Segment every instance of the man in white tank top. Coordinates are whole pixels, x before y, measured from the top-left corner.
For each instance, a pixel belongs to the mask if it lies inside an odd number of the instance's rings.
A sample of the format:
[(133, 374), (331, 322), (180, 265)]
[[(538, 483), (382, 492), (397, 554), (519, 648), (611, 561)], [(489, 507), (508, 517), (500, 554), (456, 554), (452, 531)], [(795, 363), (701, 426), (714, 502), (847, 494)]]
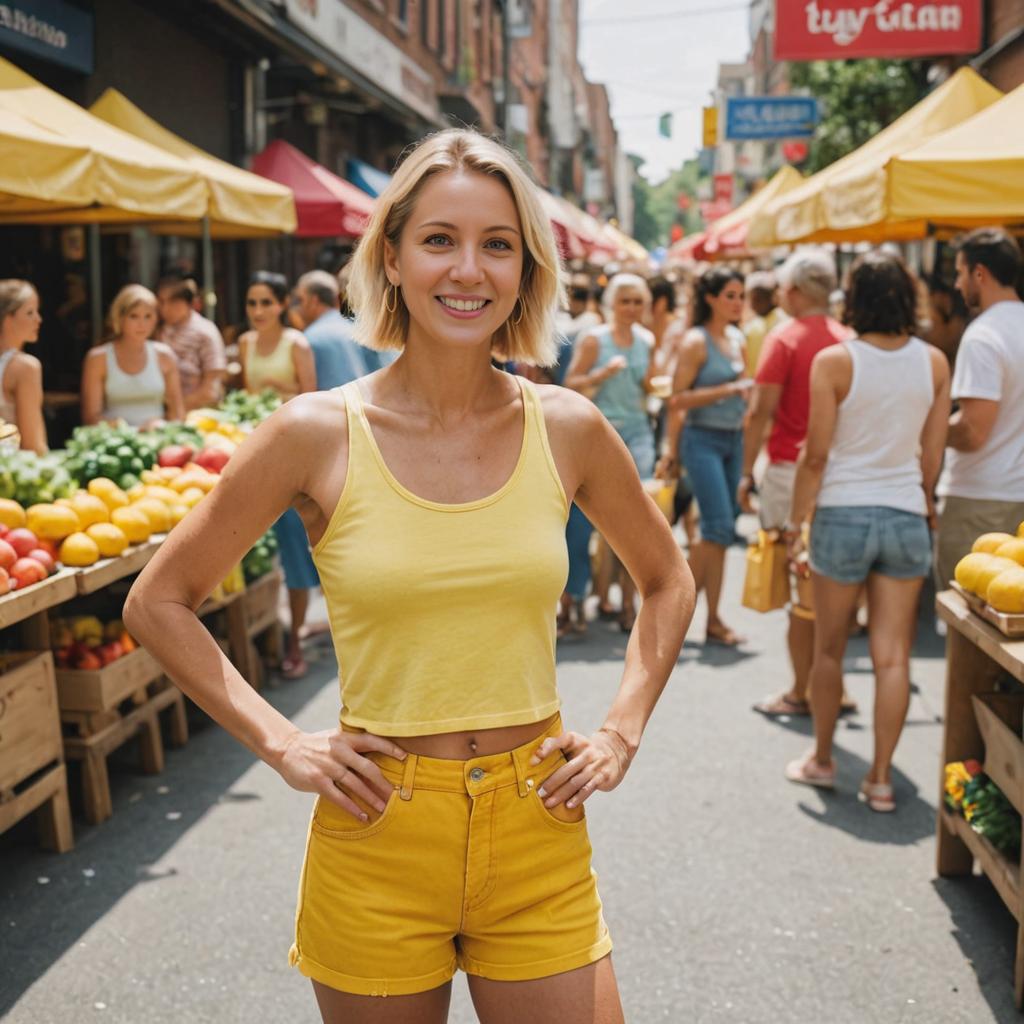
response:
[(937, 541), (936, 574), (938, 587), (946, 589), (958, 561), (981, 533), (1000, 531), (1014, 533), (1024, 518), (1024, 305), (1015, 289), (1023, 261), (1016, 241), (999, 227), (974, 230), (961, 240), (956, 257), (956, 285), (971, 312), (977, 314), (964, 333), (958, 354), (952, 384), (952, 399), (960, 405), (950, 419), (945, 468), (937, 489), (944, 500)]

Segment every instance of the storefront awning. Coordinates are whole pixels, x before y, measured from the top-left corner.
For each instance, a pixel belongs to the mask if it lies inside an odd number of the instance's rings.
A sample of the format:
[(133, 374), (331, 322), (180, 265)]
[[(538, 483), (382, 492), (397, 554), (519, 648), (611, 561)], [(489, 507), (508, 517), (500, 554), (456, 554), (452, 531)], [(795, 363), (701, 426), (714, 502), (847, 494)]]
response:
[(968, 227), (987, 224), (1024, 222), (1024, 88), (1023, 84), (974, 116), (913, 150), (892, 160), (888, 168), (890, 211), (895, 217), (925, 221), (939, 226)]
[(294, 193), (297, 218), (296, 236), (301, 237), (361, 237), (373, 211), (375, 200), (353, 185), (334, 174), (283, 140), (275, 140), (253, 159), (253, 167), (257, 173), (288, 187)]
[(641, 244), (611, 223), (603, 223), (601, 227), (602, 236), (616, 249), (614, 258), (621, 262), (640, 263), (648, 264), (650, 258), (649, 253)]
[(182, 160), (204, 179), (209, 192), (209, 213), (212, 235), (223, 238), (239, 238), (275, 235), (294, 231), (296, 226), (295, 202), (291, 189), (216, 158), (193, 146), (156, 122), (115, 89), (108, 89), (90, 108), (90, 114)]
[(958, 70), (953, 76), (860, 148), (833, 163), (771, 203), (754, 219), (747, 237), (749, 246), (759, 248), (799, 242), (900, 240), (921, 237), (927, 230), (922, 222), (895, 221), (886, 207), (886, 164), (891, 158), (904, 154), (993, 104), (1003, 94), (966, 66)]
[(693, 235), (687, 236), (672, 245), (668, 250), (666, 262), (670, 263), (689, 262), (701, 258), (698, 253), (707, 238), (707, 232), (699, 232)]
[(346, 175), (349, 181), (371, 196), (376, 197), (381, 194), (390, 182), (391, 176), (358, 159), (350, 158), (346, 162)]
[(207, 187), (195, 170), (180, 159), (110, 125), (46, 87), (9, 62), (0, 57), (0, 217), (4, 222), (109, 223), (140, 221), (155, 218), (200, 220), (207, 209)]

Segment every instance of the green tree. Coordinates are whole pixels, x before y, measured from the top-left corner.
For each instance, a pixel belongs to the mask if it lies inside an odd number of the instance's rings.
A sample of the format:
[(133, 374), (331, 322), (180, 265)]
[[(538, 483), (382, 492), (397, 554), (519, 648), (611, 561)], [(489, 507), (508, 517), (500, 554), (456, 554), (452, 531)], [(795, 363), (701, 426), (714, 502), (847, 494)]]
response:
[(816, 61), (789, 65), (790, 85), (817, 98), (822, 108), (822, 118), (811, 143), (806, 170), (814, 173), (862, 145), (920, 100), (927, 91), (927, 62), (919, 60), (860, 59), (835, 61)]
[[(695, 199), (700, 173), (698, 161), (690, 160), (659, 183), (654, 186), (641, 177), (636, 180), (633, 187), (634, 207), (634, 235), (639, 242), (649, 249), (669, 244), (672, 224), (682, 224), (686, 235), (700, 229), (700, 218)], [(691, 208), (684, 212), (679, 207), (679, 194), (687, 194), (691, 200)]]

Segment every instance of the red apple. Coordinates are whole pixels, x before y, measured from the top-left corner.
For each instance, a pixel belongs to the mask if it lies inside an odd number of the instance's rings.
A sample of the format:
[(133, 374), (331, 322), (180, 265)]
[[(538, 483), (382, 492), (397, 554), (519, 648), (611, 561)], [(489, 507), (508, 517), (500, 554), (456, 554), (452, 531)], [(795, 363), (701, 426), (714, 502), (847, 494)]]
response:
[(24, 558), (33, 550), (39, 548), (39, 541), (35, 534), (31, 531), (25, 528), (17, 528), (10, 531), (6, 538), (6, 542), (14, 549), (19, 558)]
[(230, 455), (221, 449), (212, 447), (203, 450), (195, 459), (196, 464), (211, 472), (219, 474), (230, 459)]
[(40, 538), (37, 543), (36, 550), (41, 550), (47, 553), (56, 564), (59, 560), (58, 545), (54, 541)]
[(12, 568), (10, 574), (18, 583), (18, 587), (22, 588), (46, 579), (48, 574), (45, 566), (34, 558), (28, 557), (21, 557)]
[(7, 571), (5, 568), (0, 568), (0, 596), (8, 593), (11, 588), (11, 581)]
[(10, 529), (6, 524), (0, 523), (0, 539), (4, 538), (8, 533)]
[(19, 556), (13, 547), (5, 540), (0, 539), (0, 565), (5, 571), (11, 568)]
[(37, 548), (28, 553), (28, 558), (32, 558), (40, 562), (46, 569), (48, 575), (52, 575), (56, 570), (56, 565), (55, 561), (47, 550), (41, 548)]

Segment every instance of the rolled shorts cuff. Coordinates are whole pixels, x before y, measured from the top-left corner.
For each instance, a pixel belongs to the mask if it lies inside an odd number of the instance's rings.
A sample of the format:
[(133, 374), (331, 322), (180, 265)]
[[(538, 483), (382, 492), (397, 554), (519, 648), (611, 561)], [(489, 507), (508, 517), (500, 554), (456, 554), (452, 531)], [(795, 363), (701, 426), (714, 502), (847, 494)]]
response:
[(467, 974), (491, 980), (512, 982), (535, 980), (567, 972), (598, 962), (612, 951), (612, 942), (610, 934), (606, 928), (603, 937), (589, 947), (551, 959), (525, 964), (506, 965), (489, 963), (461, 953), (458, 958), (458, 966)]
[(408, 978), (367, 978), (352, 976), (333, 970), (302, 954), (296, 944), (289, 951), (289, 964), (299, 970), (306, 977), (346, 994), (378, 997), (412, 995), (438, 988), (451, 980), (456, 972), (458, 965), (455, 958), (445, 967), (421, 976)]

